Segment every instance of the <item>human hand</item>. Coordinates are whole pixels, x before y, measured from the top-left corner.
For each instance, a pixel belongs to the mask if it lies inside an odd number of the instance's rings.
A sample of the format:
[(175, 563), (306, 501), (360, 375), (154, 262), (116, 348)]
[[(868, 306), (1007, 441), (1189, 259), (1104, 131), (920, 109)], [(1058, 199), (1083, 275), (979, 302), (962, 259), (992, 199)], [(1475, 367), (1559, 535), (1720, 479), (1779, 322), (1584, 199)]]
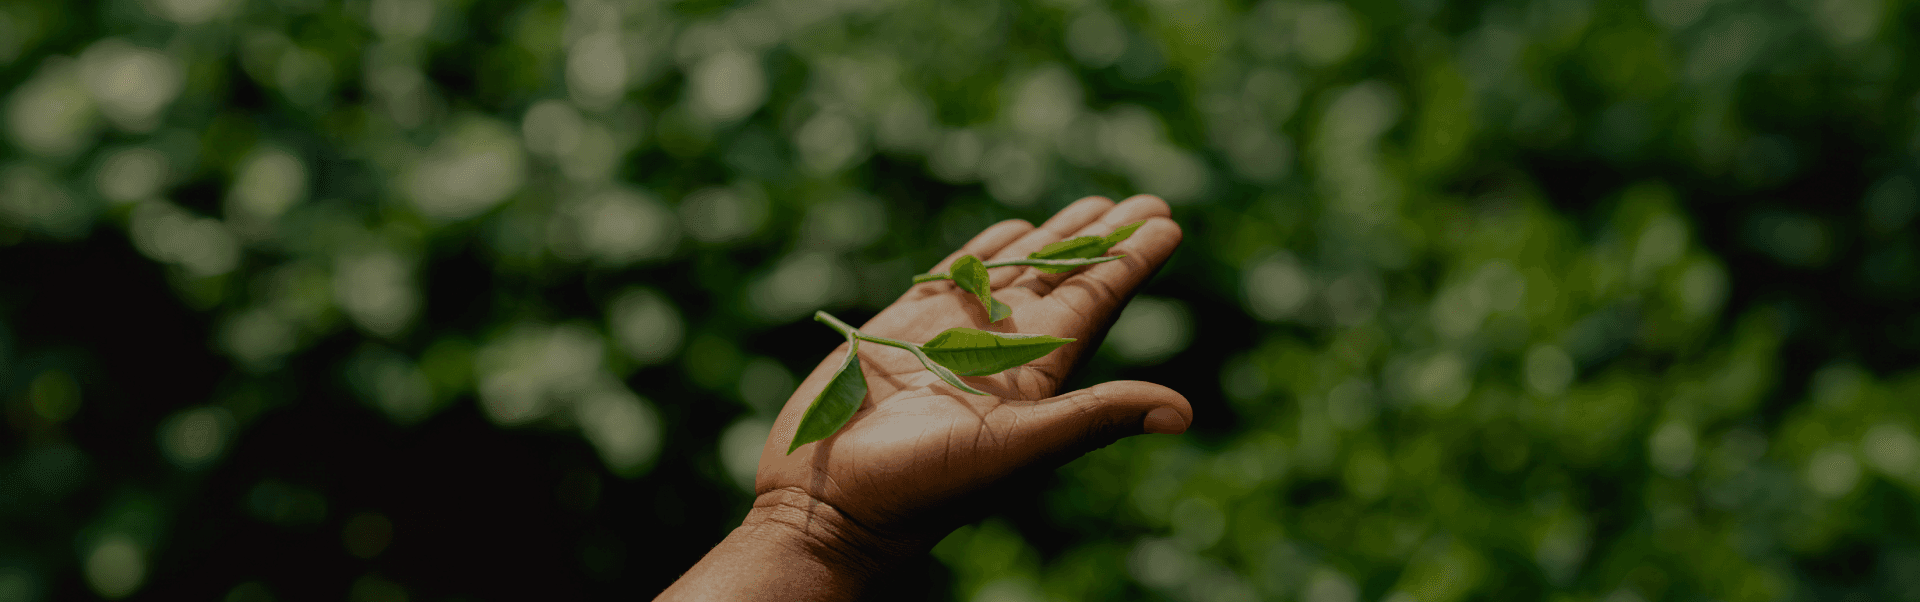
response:
[(980, 496), (1019, 472), (1052, 468), (1125, 436), (1149, 431), (1180, 433), (1190, 423), (1191, 410), (1182, 396), (1156, 384), (1117, 381), (1058, 396), (1072, 369), (1094, 349), (1133, 291), (1162, 265), (1182, 238), (1163, 201), (1142, 195), (1118, 205), (1097, 197), (1079, 201), (1036, 228), (1016, 219), (991, 226), (931, 271), (942, 272), (963, 253), (991, 261), (1020, 258), (1052, 242), (1080, 235), (1104, 235), (1125, 224), (1146, 220), (1138, 232), (1113, 250), (1127, 257), (1062, 274), (1046, 274), (1028, 266), (990, 269), (995, 296), (1014, 309), (1011, 318), (990, 324), (980, 303), (947, 280), (917, 284), (860, 329), (870, 335), (919, 342), (957, 325), (1001, 332), (1039, 333), (1078, 340), (1032, 363), (991, 376), (965, 377), (965, 381), (989, 396), (969, 395), (939, 380), (906, 351), (871, 344), (859, 359), (870, 388), (864, 405), (836, 435), (786, 454), (799, 418), (844, 359), (844, 344), (802, 383), (782, 411), (762, 455), (755, 485), (761, 504), (828, 506), (845, 520), (863, 527), (887, 546), (908, 549), (931, 546), (953, 528), (978, 516)]
[(849, 346), (843, 343), (802, 382), (781, 411), (763, 450), (756, 476), (756, 501), (744, 524), (662, 596), (677, 599), (849, 599), (858, 596), (866, 582), (929, 549), (953, 529), (985, 514), (996, 492), (1127, 436), (1144, 433), (1180, 433), (1192, 422), (1189, 402), (1166, 386), (1121, 380), (1059, 395), (1059, 387), (1098, 344), (1132, 293), (1163, 265), (1183, 236), (1163, 200), (1140, 195), (1117, 205), (1104, 198), (1082, 198), (1038, 227), (1014, 219), (989, 227), (930, 271), (943, 272), (964, 253), (989, 261), (1021, 258), (1052, 242), (1076, 236), (1103, 235), (1134, 221), (1147, 222), (1112, 251), (1127, 257), (1056, 275), (1019, 265), (989, 269), (995, 297), (1013, 308), (1012, 317), (990, 324), (979, 300), (946, 280), (917, 284), (859, 329), (866, 334), (920, 343), (951, 327), (1051, 335), (1076, 340), (1031, 363), (993, 375), (961, 378), (988, 396), (970, 395), (938, 379), (905, 350), (869, 344), (858, 357), (869, 388), (863, 405), (836, 434), (786, 453), (802, 415), (843, 362)]

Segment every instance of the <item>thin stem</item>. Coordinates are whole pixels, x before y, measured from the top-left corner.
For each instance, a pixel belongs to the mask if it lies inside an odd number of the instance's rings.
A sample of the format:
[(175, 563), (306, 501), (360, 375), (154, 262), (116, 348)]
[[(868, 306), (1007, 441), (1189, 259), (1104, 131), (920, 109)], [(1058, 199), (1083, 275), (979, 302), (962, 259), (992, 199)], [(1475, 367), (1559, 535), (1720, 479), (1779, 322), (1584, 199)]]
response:
[[(1125, 254), (1095, 258), (1073, 259), (1043, 259), (1027, 258), (997, 261), (983, 264), (987, 268), (1018, 266), (1076, 267), (1099, 264), (1124, 258)], [(930, 281), (951, 279), (950, 273), (925, 273), (913, 276), (912, 282), (916, 284)]]
[(862, 332), (856, 331), (856, 337), (863, 340), (889, 346), (910, 350), (917, 350), (920, 346), (916, 344), (866, 334)]
[(966, 384), (950, 371), (931, 359), (923, 350), (921, 345), (878, 336), (868, 335), (823, 311), (816, 311), (815, 319), (830, 326), (848, 338), (853, 349), (857, 350), (857, 342), (862, 340), (903, 349), (915, 356), (927, 370), (954, 387), (975, 395), (990, 395)]
[(1098, 264), (1116, 260), (1126, 257), (1123, 253), (1117, 255), (1093, 258), (1067, 259), (1046, 259), (1026, 258), (1007, 260), (985, 263), (986, 268), (1012, 266), (1047, 266), (1062, 267), (1071, 266), (1075, 267)]
[(816, 311), (814, 319), (828, 325), (840, 333), (851, 341), (862, 334), (858, 330), (833, 316), (823, 311)]
[(909, 350), (919, 347), (915, 344), (867, 334), (849, 325), (824, 311), (816, 311), (815, 320), (825, 323), (850, 339), (858, 339)]

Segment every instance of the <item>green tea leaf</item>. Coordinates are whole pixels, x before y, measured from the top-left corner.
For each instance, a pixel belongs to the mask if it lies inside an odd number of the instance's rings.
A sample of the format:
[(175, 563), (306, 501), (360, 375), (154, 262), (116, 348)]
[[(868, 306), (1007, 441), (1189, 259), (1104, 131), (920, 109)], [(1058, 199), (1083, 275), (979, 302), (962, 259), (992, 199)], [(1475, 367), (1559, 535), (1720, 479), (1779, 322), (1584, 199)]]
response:
[(1127, 239), (1136, 231), (1145, 224), (1145, 220), (1141, 220), (1122, 226), (1102, 239), (1108, 249)]
[(979, 395), (989, 395), (966, 384), (951, 370), (930, 358), (928, 354), (919, 346), (915, 345), (905, 348), (910, 352), (922, 363), (925, 368), (947, 383), (970, 394)]
[[(1016, 266), (1043, 266), (1049, 268), (1064, 268), (1068, 269), (1112, 261), (1127, 257), (1123, 254), (1110, 256), (1087, 258), (1063, 259), (1038, 259), (1030, 257), (996, 261), (983, 264), (986, 268)], [(917, 274), (911, 278), (913, 284), (942, 280), (949, 280), (953, 277), (948, 272)]]
[(811, 403), (801, 418), (786, 454), (790, 454), (802, 445), (827, 438), (839, 430), (860, 408), (869, 389), (857, 359), (859, 339), (849, 338), (849, 351), (843, 363), (823, 390)]
[(991, 296), (990, 277), (984, 264), (977, 258), (971, 255), (963, 255), (953, 263), (951, 271), (953, 281), (962, 289), (976, 296), (986, 311), (990, 322), (997, 322), (1010, 315), (1011, 309)]
[(1103, 237), (1095, 236), (1082, 236), (1058, 241), (1047, 245), (1028, 257), (1036, 259), (1075, 259), (1096, 257), (1104, 253), (1108, 247)]
[(1074, 340), (1039, 334), (1002, 334), (967, 328), (951, 328), (939, 334), (922, 346), (924, 353), (938, 363), (961, 375), (973, 376), (994, 374), (1033, 361)]
[(1010, 307), (1003, 303), (989, 296), (988, 301), (990, 301), (989, 318), (989, 322), (998, 322), (1010, 316), (1012, 311)]
[(971, 293), (978, 294), (988, 290), (990, 277), (982, 261), (971, 255), (963, 255), (952, 263), (950, 272), (955, 283), (961, 288)]
[(1089, 258), (1065, 259), (1044, 259), (1026, 258), (993, 262), (986, 264), (988, 268), (1007, 266), (1041, 266), (1049, 268), (1065, 268), (1069, 269), (1113, 261), (1127, 257), (1123, 254), (1109, 256)]
[[(1082, 236), (1055, 242), (1030, 255), (1029, 259), (1054, 260), (1081, 259), (1098, 257), (1105, 254), (1114, 246), (1128, 238), (1144, 224), (1145, 219), (1122, 226), (1106, 236)], [(1078, 265), (1054, 266), (1041, 265), (1036, 268), (1045, 273), (1064, 273), (1079, 267)]]

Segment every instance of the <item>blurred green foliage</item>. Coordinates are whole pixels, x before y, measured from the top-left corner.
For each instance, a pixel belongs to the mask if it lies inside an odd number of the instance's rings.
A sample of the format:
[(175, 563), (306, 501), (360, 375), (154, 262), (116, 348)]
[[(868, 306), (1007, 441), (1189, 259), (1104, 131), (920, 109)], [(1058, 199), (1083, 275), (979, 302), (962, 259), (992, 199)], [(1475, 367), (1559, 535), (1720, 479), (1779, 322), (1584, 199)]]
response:
[(1920, 440), (1914, 435), (1919, 282), (1915, 12), (1890, 1), (1483, 0), (1028, 2), (401, 0), (10, 0), (0, 4), (5, 144), (0, 160), (0, 400), (0, 602), (77, 598), (410, 600), (645, 596), (665, 586), (743, 513), (758, 452), (778, 406), (838, 338), (804, 320), (815, 309), (870, 316), (949, 250), (998, 218), (1039, 219), (1082, 195), (1156, 193), (1173, 203), (1188, 244), (1120, 320), (1082, 382), (1131, 377), (1174, 385), (1197, 406), (1190, 435), (1130, 439), (1067, 466), (1053, 485), (941, 543), (927, 584), (936, 600), (1608, 601), (1920, 600)]

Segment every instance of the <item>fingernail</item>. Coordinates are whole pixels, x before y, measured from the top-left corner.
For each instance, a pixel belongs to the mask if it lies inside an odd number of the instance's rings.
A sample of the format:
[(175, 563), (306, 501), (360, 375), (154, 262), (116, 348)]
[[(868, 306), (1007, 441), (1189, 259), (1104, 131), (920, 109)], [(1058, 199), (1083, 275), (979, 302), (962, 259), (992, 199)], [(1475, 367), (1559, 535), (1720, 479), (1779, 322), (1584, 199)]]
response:
[(1144, 419), (1144, 432), (1155, 434), (1176, 434), (1183, 433), (1188, 427), (1187, 420), (1181, 416), (1179, 412), (1169, 407), (1160, 407), (1149, 412)]

